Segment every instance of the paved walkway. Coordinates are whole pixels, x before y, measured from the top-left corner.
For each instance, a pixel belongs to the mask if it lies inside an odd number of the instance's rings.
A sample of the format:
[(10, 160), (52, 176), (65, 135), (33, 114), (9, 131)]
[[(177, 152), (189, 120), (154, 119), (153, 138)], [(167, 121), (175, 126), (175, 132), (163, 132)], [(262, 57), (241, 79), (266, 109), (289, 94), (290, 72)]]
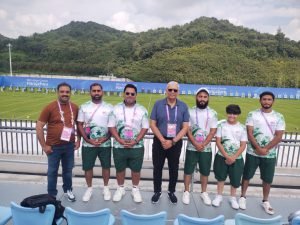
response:
[[(130, 193), (130, 181), (126, 179), (126, 186), (127, 190), (123, 200), (117, 203), (110, 201), (104, 201), (102, 195), (102, 182), (99, 178), (94, 180), (94, 193), (92, 199), (87, 203), (82, 202), (81, 198), (85, 190), (85, 182), (83, 178), (74, 178), (74, 192), (77, 197), (77, 201), (73, 203), (67, 201), (62, 194), (61, 185), (61, 179), (59, 179), (58, 188), (60, 196), (64, 206), (68, 206), (80, 211), (93, 211), (105, 208), (109, 208), (116, 218), (116, 225), (121, 225), (119, 214), (121, 209), (125, 209), (137, 214), (150, 214), (162, 211), (167, 211), (168, 215), (167, 225), (171, 225), (178, 214), (183, 213), (190, 216), (212, 218), (222, 214), (228, 219), (232, 219), (238, 211), (253, 216), (264, 218), (270, 218), (271, 216), (265, 213), (260, 206), (261, 202), (261, 188), (254, 187), (250, 187), (247, 200), (247, 210), (235, 210), (230, 207), (228, 200), (229, 186), (225, 190), (223, 204), (218, 208), (210, 206), (205, 206), (200, 199), (199, 190), (199, 184), (196, 184), (195, 189), (191, 196), (191, 201), (190, 205), (184, 205), (181, 201), (183, 184), (179, 183), (177, 187), (177, 196), (179, 201), (177, 205), (170, 204), (166, 194), (167, 186), (165, 182), (163, 186), (163, 196), (158, 204), (152, 204), (150, 200), (152, 195), (152, 181), (141, 181), (141, 189), (143, 198), (143, 202), (138, 204), (133, 202)], [(0, 174), (0, 204), (8, 207), (11, 201), (18, 203), (23, 199), (31, 195), (38, 194), (46, 192), (46, 176), (41, 176), (6, 174)], [(284, 223), (286, 222), (289, 214), (300, 209), (300, 191), (293, 189), (281, 189), (273, 188), (271, 192), (271, 203), (275, 210), (275, 215), (282, 215)], [(212, 199), (216, 190), (216, 185), (209, 185), (209, 194)], [(110, 183), (114, 193), (116, 186), (116, 181), (111, 179)]]

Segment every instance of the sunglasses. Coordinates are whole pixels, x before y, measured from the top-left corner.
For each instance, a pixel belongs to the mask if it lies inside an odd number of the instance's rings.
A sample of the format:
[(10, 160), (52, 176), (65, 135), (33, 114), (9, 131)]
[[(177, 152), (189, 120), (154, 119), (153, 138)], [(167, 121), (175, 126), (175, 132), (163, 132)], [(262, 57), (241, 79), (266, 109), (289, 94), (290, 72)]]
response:
[(137, 95), (135, 93), (125, 92), (125, 93), (128, 97), (129, 95), (133, 96)]
[(60, 90), (59, 93), (64, 93), (69, 94), (71, 92), (69, 91)]
[(172, 92), (172, 91), (176, 93), (179, 91), (176, 89), (168, 89), (168, 92)]
[(102, 90), (91, 90), (91, 92), (102, 92)]

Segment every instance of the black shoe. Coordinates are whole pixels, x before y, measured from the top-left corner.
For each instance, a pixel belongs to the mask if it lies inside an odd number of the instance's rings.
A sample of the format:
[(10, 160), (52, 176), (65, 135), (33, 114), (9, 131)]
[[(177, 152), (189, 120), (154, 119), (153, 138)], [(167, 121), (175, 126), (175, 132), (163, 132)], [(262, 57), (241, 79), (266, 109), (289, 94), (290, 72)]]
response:
[(161, 196), (161, 192), (155, 192), (151, 199), (152, 203), (154, 204), (158, 203), (159, 200)]
[(174, 193), (175, 192), (168, 192), (168, 196), (170, 201), (171, 201), (172, 204), (177, 204), (177, 198)]

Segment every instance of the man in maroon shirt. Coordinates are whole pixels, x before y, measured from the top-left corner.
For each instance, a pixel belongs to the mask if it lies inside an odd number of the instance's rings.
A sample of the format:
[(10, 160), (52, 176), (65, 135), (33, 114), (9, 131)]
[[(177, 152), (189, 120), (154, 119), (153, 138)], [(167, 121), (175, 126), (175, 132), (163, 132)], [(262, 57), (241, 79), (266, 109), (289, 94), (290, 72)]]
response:
[[(69, 201), (75, 201), (76, 199), (72, 191), (72, 171), (74, 164), (74, 150), (78, 149), (80, 145), (80, 139), (79, 135), (75, 143), (75, 121), (77, 120), (78, 110), (78, 106), (70, 102), (71, 86), (66, 83), (60, 83), (57, 87), (57, 91), (58, 99), (52, 102), (43, 109), (37, 122), (36, 127), (37, 137), (43, 150), (47, 154), (48, 162), (48, 170), (47, 174), (48, 182), (48, 193), (56, 198), (57, 192), (57, 178), (60, 161), (62, 165), (63, 190)], [(47, 124), (47, 135), (45, 140), (43, 128)]]

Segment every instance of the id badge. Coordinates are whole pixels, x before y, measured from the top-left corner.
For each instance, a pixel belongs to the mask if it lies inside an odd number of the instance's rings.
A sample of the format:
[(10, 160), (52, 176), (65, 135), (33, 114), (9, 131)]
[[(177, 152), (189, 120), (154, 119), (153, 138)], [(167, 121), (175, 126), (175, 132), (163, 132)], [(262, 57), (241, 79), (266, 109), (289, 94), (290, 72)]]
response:
[(204, 133), (200, 130), (198, 130), (195, 135), (195, 138), (196, 142), (200, 143), (204, 142), (205, 138)]
[(132, 128), (128, 127), (125, 127), (124, 130), (124, 139), (128, 140), (132, 140), (133, 138), (133, 132)]
[(167, 137), (175, 137), (176, 135), (176, 124), (174, 124), (168, 123), (167, 126)]
[(73, 130), (72, 128), (66, 127), (64, 125), (63, 129), (60, 139), (64, 141), (70, 141), (72, 132)]
[(86, 127), (84, 128), (86, 136), (90, 139), (91, 129), (90, 127)]

